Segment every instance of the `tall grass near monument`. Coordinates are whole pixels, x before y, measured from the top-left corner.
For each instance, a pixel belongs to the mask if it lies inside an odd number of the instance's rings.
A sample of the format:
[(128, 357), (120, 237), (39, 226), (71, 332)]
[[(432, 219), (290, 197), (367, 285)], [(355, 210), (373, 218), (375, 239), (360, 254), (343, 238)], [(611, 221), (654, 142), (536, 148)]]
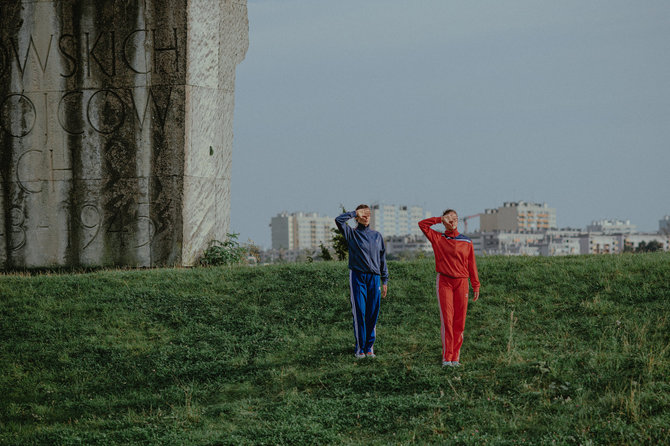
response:
[(433, 265), (430, 261), (400, 262), (390, 264), (389, 297), (382, 303), (375, 360), (355, 360), (346, 264), (337, 262), (256, 267), (105, 271), (72, 275), (7, 275), (0, 278), (0, 444), (161, 444), (551, 444), (653, 444), (670, 443), (670, 254), (537, 258), (481, 257), (479, 263), (483, 297), (469, 308), (460, 369), (442, 369)]

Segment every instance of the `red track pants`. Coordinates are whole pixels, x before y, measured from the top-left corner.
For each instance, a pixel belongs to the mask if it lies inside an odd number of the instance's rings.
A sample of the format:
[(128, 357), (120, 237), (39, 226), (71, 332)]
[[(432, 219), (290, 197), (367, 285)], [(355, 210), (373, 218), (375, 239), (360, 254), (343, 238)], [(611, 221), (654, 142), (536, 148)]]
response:
[(463, 334), (466, 318), (468, 299), (468, 278), (452, 278), (438, 273), (436, 281), (437, 295), (441, 321), (441, 329), (442, 355), (443, 361), (459, 361), (460, 351), (463, 341)]

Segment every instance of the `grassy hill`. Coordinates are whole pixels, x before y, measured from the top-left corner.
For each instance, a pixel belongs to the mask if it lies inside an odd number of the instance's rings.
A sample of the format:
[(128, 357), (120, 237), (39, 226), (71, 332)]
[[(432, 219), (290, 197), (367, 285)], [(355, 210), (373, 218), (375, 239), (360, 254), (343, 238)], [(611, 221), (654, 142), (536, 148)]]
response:
[(210, 445), (305, 444), (670, 444), (670, 254), (555, 258), (480, 257), (481, 299), (469, 307), (461, 369), (441, 368), (438, 318), (432, 261), (390, 263), (389, 297), (382, 302), (375, 359), (355, 360), (346, 264), (337, 262), (254, 267), (105, 271), (82, 274), (0, 275), (0, 444), (106, 445), (111, 444)]

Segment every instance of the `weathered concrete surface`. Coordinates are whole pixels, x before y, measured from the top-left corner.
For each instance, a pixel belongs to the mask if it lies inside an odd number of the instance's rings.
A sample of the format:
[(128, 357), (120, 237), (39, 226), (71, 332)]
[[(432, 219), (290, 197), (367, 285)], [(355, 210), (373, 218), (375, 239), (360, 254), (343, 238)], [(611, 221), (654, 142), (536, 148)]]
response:
[(192, 264), (211, 239), (223, 239), (228, 231), (235, 69), (245, 56), (248, 44), (246, 0), (88, 0), (34, 1), (0, 0), (0, 169), (2, 184), (0, 195), (0, 267), (121, 265), (136, 266)]

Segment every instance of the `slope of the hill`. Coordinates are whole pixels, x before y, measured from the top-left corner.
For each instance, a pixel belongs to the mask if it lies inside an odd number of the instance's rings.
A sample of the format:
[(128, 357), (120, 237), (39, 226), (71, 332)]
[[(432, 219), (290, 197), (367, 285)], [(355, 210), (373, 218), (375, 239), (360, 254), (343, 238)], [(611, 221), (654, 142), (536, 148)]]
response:
[(650, 444), (670, 443), (670, 254), (594, 256), (546, 258), (480, 257), (482, 298), (469, 306), (461, 369), (443, 369), (440, 364), (439, 326), (432, 261), (390, 263), (389, 297), (382, 302), (375, 359), (355, 360), (346, 263), (336, 262), (255, 267), (106, 271), (83, 274), (0, 275), (0, 444), (106, 445), (111, 444), (509, 444)]

